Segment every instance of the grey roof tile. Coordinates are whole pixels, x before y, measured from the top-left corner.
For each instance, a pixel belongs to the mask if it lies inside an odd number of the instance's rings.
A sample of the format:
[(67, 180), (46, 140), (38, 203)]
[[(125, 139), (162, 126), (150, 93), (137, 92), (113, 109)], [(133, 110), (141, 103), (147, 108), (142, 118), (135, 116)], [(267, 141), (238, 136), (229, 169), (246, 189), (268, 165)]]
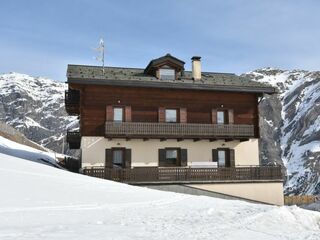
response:
[(67, 74), (69, 84), (70, 83), (97, 84), (106, 85), (113, 85), (136, 86), (171, 88), (192, 89), (236, 91), (247, 92), (270, 93), (274, 93), (275, 89), (269, 85), (261, 83), (229, 73), (202, 72), (202, 79), (197, 81), (192, 80), (192, 71), (185, 71), (183, 76), (176, 80), (160, 80), (155, 77), (145, 74), (144, 69), (140, 68), (107, 67), (104, 68), (104, 74), (101, 66), (73, 65), (68, 65)]

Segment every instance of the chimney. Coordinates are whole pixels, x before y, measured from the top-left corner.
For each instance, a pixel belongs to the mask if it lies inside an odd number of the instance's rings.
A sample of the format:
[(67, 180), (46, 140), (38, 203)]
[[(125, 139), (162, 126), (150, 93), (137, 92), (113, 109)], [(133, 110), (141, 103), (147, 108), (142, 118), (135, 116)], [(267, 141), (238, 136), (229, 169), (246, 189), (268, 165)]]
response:
[(194, 56), (191, 58), (192, 62), (192, 76), (194, 80), (201, 80), (201, 60), (200, 62), (201, 57), (199, 56)]

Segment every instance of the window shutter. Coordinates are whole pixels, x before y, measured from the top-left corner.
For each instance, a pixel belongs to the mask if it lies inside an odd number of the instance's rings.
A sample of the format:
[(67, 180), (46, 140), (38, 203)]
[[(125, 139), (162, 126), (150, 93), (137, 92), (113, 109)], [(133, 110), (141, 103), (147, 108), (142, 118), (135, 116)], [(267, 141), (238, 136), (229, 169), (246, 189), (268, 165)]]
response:
[(212, 161), (214, 162), (218, 162), (218, 150), (216, 149), (212, 149)]
[(230, 166), (231, 167), (235, 167), (235, 150), (234, 149), (230, 149), (229, 152)]
[(159, 149), (159, 166), (161, 166), (161, 163), (165, 162), (166, 156), (166, 154), (165, 149)]
[(111, 168), (113, 167), (112, 154), (112, 150), (110, 149), (106, 149), (105, 152), (105, 167), (107, 168)]
[(187, 166), (187, 149), (181, 149), (180, 156), (180, 160), (182, 168), (183, 167)]
[(165, 108), (163, 107), (159, 107), (158, 112), (158, 118), (159, 122), (165, 122)]
[(233, 109), (229, 109), (228, 112), (229, 125), (230, 124), (234, 124), (234, 110)]
[(125, 168), (131, 168), (131, 149), (125, 149)]
[(131, 106), (126, 106), (125, 109), (125, 121), (127, 122), (131, 122), (132, 120), (132, 115)]
[(217, 124), (217, 110), (216, 109), (212, 109), (211, 114), (212, 125), (213, 124)]
[(106, 121), (113, 121), (113, 107), (110, 105), (109, 104), (106, 108)]
[(180, 108), (180, 123), (187, 123), (187, 109), (185, 108)]

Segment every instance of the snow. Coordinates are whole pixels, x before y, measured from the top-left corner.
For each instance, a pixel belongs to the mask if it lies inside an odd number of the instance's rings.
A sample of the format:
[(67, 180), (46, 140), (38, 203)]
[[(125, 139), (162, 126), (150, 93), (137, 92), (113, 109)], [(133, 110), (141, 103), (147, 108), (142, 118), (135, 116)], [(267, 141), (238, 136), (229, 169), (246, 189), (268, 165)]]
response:
[(320, 239), (320, 213), (301, 209), (295, 206), (291, 207), (280, 207), (229, 200), (218, 199), (202, 196), (196, 196), (153, 190), (80, 175), (6, 155), (0, 153), (0, 187), (1, 191), (0, 206), (0, 239), (8, 240), (19, 239), (66, 239), (71, 240), (98, 239), (173, 239), (199, 239), (203, 240), (210, 239), (257, 239), (261, 240), (270, 239)]
[(52, 152), (47, 152), (43, 151), (12, 141), (1, 136), (0, 137), (0, 153), (2, 153), (13, 156), (22, 158), (28, 160), (38, 162), (52, 166), (54, 166), (60, 168), (56, 160), (56, 157), (61, 157), (61, 154), (57, 155), (56, 153)]

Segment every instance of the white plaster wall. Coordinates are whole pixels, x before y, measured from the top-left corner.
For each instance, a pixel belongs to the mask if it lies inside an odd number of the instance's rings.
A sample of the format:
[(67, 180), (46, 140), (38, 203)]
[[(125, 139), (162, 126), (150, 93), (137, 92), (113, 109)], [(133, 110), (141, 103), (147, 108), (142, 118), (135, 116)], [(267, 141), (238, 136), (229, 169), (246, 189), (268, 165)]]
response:
[(190, 184), (186, 186), (188, 186), (204, 190), (216, 192), (248, 199), (281, 206), (284, 204), (283, 186), (283, 182), (268, 182), (266, 183), (236, 183), (202, 184)]
[(226, 142), (222, 140), (211, 142), (204, 140), (195, 142), (192, 140), (186, 140), (178, 142), (177, 140), (166, 140), (168, 141), (152, 140), (145, 141), (141, 140), (131, 140), (127, 141), (123, 139), (115, 139), (109, 140), (102, 137), (82, 137), (81, 141), (82, 159), (82, 165), (85, 166), (91, 165), (92, 166), (102, 166), (105, 162), (105, 148), (121, 147), (130, 148), (132, 151), (132, 167), (145, 166), (158, 166), (158, 149), (161, 149), (171, 147), (183, 148), (188, 150), (188, 165), (192, 165), (192, 162), (212, 162), (212, 149), (219, 148), (231, 148), (235, 150), (235, 162), (236, 166), (245, 165), (259, 165), (259, 158), (258, 139), (250, 139), (249, 141), (243, 142), (236, 141)]

